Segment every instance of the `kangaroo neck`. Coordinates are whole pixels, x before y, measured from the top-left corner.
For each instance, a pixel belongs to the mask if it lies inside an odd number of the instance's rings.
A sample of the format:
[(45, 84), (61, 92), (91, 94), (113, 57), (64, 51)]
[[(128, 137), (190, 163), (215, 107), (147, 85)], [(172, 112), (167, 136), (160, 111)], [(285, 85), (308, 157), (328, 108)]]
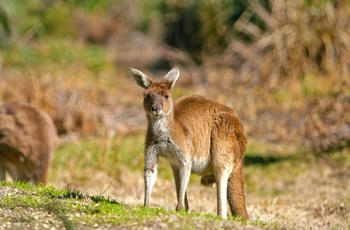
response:
[(173, 112), (171, 111), (170, 113), (159, 118), (148, 118), (149, 120), (149, 126), (148, 128), (151, 133), (152, 137), (153, 135), (157, 141), (169, 141), (171, 138), (172, 132), (171, 130), (174, 124)]

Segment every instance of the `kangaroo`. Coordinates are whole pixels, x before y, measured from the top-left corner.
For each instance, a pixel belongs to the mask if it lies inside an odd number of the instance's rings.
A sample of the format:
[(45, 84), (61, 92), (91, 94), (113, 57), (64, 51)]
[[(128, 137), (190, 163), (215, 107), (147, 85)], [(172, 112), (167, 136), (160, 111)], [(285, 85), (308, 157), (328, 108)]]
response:
[(244, 128), (233, 110), (212, 100), (196, 95), (182, 97), (173, 102), (171, 90), (179, 76), (179, 69), (174, 66), (159, 83), (155, 81), (137, 69), (129, 68), (129, 72), (139, 86), (145, 88), (143, 103), (148, 122), (144, 155), (144, 179), (145, 185), (144, 206), (149, 206), (151, 192), (156, 180), (159, 156), (166, 158), (171, 166), (175, 182), (177, 198), (177, 205), (176, 210), (189, 210), (186, 191), (191, 172), (202, 176), (201, 183), (205, 185), (217, 184), (217, 215), (223, 219), (227, 219), (227, 199), (233, 215), (238, 215), (244, 219), (248, 219), (245, 203), (244, 187), (242, 174), (243, 158), (246, 150), (247, 140), (244, 134)]
[(3, 104), (0, 108), (0, 180), (4, 180), (7, 171), (14, 180), (26, 181), (37, 184), (42, 183), (46, 184), (50, 162), (55, 149), (58, 143), (58, 138), (56, 129), (50, 117), (44, 112), (29, 104), (21, 102), (10, 102), (12, 103)]

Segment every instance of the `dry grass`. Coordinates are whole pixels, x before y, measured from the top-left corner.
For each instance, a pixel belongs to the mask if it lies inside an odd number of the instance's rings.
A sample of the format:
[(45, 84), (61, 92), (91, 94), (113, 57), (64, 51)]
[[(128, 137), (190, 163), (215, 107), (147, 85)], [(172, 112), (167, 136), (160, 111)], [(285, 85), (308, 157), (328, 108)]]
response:
[[(54, 121), (60, 135), (69, 132), (78, 132), (83, 135), (92, 134), (104, 135), (108, 133), (117, 133), (130, 132), (139, 124), (128, 121), (133, 119), (130, 114), (137, 117), (138, 109), (134, 107), (128, 109), (128, 104), (133, 103), (132, 94), (128, 94), (129, 89), (119, 86), (127, 84), (126, 73), (113, 73), (105, 72), (97, 76), (83, 68), (71, 66), (63, 70), (61, 66), (51, 66), (57, 71), (51, 72), (48, 70), (36, 71), (32, 69), (22, 71), (18, 71), (10, 69), (5, 69), (1, 71), (1, 79), (2, 83), (0, 87), (1, 101), (6, 102), (14, 100), (19, 100), (26, 101), (42, 109), (50, 114)], [(119, 123), (122, 118), (125, 122)]]
[[(349, 86), (349, 81), (347, 77), (349, 73), (349, 61), (348, 57), (350, 37), (349, 26), (349, 9), (347, 1), (340, 1), (336, 4), (331, 1), (320, 1), (309, 3), (301, 0), (293, 1), (288, 1), (278, 0), (276, 1), (267, 1), (269, 6), (269, 10), (257, 1), (248, 1), (250, 4), (234, 25), (234, 29), (246, 35), (252, 42), (246, 43), (245, 41), (234, 40), (226, 51), (224, 57), (227, 62), (232, 63), (242, 60), (242, 71), (251, 75), (251, 80), (267, 83), (271, 86), (276, 86), (281, 78), (299, 78), (311, 71), (320, 71), (337, 75), (340, 82)], [(254, 22), (253, 17), (257, 18), (261, 24)]]

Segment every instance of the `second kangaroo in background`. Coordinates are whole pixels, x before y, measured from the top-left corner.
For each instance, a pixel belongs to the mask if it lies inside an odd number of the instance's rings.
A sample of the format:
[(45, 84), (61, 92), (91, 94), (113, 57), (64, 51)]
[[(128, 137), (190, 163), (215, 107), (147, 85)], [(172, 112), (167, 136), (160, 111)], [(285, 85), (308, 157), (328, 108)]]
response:
[(247, 144), (247, 140), (244, 134), (244, 127), (238, 119), (236, 113), (230, 108), (204, 97), (195, 95), (182, 97), (173, 102), (171, 90), (179, 76), (179, 69), (174, 66), (160, 82), (156, 82), (137, 69), (129, 68), (130, 73), (138, 85), (145, 89), (143, 103), (148, 122), (144, 156), (144, 172), (145, 190), (144, 205), (149, 206), (151, 192), (156, 180), (159, 155), (165, 157), (171, 165), (176, 186), (177, 204), (176, 210), (189, 209), (186, 191), (191, 172), (202, 176), (201, 183), (207, 185), (217, 183), (217, 215), (223, 219), (227, 219), (227, 199), (233, 215), (238, 215), (244, 219), (248, 219), (248, 215), (246, 210), (244, 189), (242, 173), (243, 161)]
[(56, 128), (52, 120), (47, 113), (27, 103), (21, 102), (10, 102), (0, 106), (0, 180), (5, 180), (6, 173), (9, 173), (13, 180), (18, 181), (28, 181), (36, 184), (41, 183), (46, 184), (51, 160), (58, 143), (58, 138)]

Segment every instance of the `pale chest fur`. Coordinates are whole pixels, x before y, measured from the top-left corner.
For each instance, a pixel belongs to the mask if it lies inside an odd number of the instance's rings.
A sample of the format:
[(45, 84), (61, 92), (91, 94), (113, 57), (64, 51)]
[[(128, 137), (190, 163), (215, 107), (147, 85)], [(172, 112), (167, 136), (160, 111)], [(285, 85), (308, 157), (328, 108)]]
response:
[(170, 163), (174, 165), (178, 165), (178, 158), (180, 154), (181, 156), (181, 150), (179, 146), (175, 143), (171, 135), (169, 127), (170, 125), (166, 118), (162, 118), (160, 119), (155, 120), (157, 121), (152, 122), (152, 127), (150, 127), (152, 130), (150, 134), (148, 134), (153, 136), (153, 142), (152, 144), (155, 151), (157, 155), (163, 157), (167, 158)]

